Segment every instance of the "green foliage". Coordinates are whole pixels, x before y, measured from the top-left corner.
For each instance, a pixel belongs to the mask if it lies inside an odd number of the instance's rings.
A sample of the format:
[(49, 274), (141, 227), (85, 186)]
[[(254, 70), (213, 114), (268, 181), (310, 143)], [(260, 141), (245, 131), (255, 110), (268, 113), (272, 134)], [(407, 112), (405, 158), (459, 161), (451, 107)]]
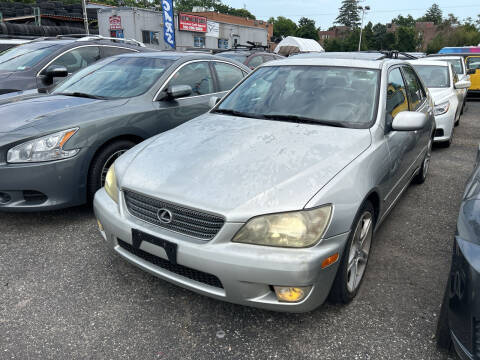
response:
[(474, 25), (470, 23), (466, 23), (455, 28), (451, 28), (440, 33), (428, 44), (427, 51), (429, 53), (435, 53), (439, 51), (442, 47), (471, 46), (478, 45), (480, 42), (480, 32), (476, 29)]
[(343, 0), (340, 8), (338, 17), (336, 19), (335, 24), (339, 24), (353, 28), (354, 27), (358, 27), (360, 20), (358, 5), (356, 0)]
[(289, 19), (282, 16), (280, 16), (275, 19), (273, 17), (268, 20), (268, 22), (273, 24), (274, 25), (273, 32), (274, 37), (281, 38), (289, 36), (294, 36), (296, 35), (297, 27), (296, 23)]
[(399, 51), (406, 52), (412, 52), (417, 50), (417, 45), (419, 45), (419, 40), (416, 35), (415, 27), (400, 26), (396, 32), (396, 38), (395, 49)]
[(398, 15), (397, 18), (392, 19), (392, 23), (394, 23), (400, 26), (415, 27), (416, 20), (409, 14), (407, 17), (403, 17), (402, 15)]
[(205, 7), (206, 9), (215, 11), (221, 13), (253, 19), (255, 19), (255, 16), (245, 9), (239, 9), (233, 8), (227, 5), (223, 4), (221, 0), (175, 0), (174, 5), (175, 10), (182, 11), (192, 11), (193, 7), (197, 6), (201, 7)]
[(427, 11), (425, 15), (421, 18), (417, 20), (419, 21), (432, 22), (437, 25), (441, 24), (443, 19), (443, 15), (442, 11), (438, 5), (434, 3)]
[(299, 20), (299, 24), (297, 29), (295, 33), (297, 37), (306, 38), (317, 40), (319, 39), (318, 34), (318, 32), (315, 26), (315, 21), (311, 19), (305, 18), (307, 17), (303, 17)]

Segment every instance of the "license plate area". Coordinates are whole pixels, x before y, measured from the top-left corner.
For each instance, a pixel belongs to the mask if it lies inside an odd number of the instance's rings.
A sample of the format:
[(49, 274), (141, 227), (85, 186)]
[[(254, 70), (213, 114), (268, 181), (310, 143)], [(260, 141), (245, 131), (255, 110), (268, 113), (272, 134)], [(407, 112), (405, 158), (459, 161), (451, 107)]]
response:
[(136, 229), (132, 229), (132, 245), (135, 249), (139, 249), (143, 241), (145, 241), (152, 244), (163, 248), (167, 255), (169, 262), (175, 265), (177, 264), (177, 244), (168, 241), (148, 234)]

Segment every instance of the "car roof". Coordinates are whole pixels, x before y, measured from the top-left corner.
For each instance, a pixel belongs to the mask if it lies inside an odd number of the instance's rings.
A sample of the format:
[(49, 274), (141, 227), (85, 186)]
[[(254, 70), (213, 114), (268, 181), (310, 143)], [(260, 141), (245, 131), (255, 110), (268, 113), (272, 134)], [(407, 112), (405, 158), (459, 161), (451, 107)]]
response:
[(413, 65), (417, 65), (436, 66), (442, 66), (447, 67), (451, 64), (449, 62), (445, 61), (437, 60), (439, 61), (434, 61), (433, 59), (429, 60), (419, 59), (421, 60), (409, 60), (408, 62)]
[(288, 65), (319, 66), (326, 66), (349, 67), (371, 69), (382, 69), (383, 65), (388, 63), (397, 64), (406, 64), (408, 63), (402, 60), (392, 59), (369, 60), (350, 58), (321, 57), (312, 57), (308, 58), (294, 57), (293, 58), (289, 58), (277, 60), (274, 62), (269, 62), (262, 66), (284, 66)]
[(440, 60), (436, 60), (439, 58), (451, 58), (461, 60), (463, 60), (463, 57), (455, 54), (456, 55), (447, 55), (443, 54), (439, 56), (430, 56), (430, 55), (424, 58), (422, 58), (422, 60), (435, 61), (442, 61)]

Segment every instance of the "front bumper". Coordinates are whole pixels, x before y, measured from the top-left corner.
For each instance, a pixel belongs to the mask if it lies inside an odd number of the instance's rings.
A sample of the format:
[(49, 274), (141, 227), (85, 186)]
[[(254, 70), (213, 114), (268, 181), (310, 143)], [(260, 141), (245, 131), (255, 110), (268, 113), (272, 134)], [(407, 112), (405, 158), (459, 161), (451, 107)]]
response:
[[(348, 232), (322, 241), (319, 245), (304, 249), (287, 249), (234, 243), (230, 241), (234, 235), (243, 225), (242, 223), (226, 223), (213, 240), (207, 241), (197, 240), (144, 222), (130, 215), (123, 205), (119, 207), (102, 188), (96, 194), (94, 201), (94, 211), (103, 228), (102, 234), (109, 246), (122, 257), (146, 271), (172, 283), (210, 297), (224, 301), (276, 311), (301, 312), (311, 311), (321, 305), (326, 299), (335, 278), (339, 261), (324, 269), (320, 269), (324, 259), (338, 252), (340, 258), (348, 238)], [(136, 229), (173, 243), (177, 244), (177, 261), (180, 266), (217, 277), (221, 283), (220, 287), (201, 282), (168, 270), (128, 251), (124, 244), (132, 245), (132, 229)], [(273, 285), (284, 286), (313, 286), (308, 296), (299, 303), (287, 303), (278, 301), (272, 288)], [(169, 259), (163, 248), (144, 241), (139, 250), (165, 260)], [(120, 195), (120, 204), (124, 198)]]
[(83, 167), (85, 153), (80, 152), (74, 157), (69, 159), (39, 163), (16, 164), (0, 163), (0, 211), (28, 211), (51, 210), (72, 206), (79, 205), (85, 202), (86, 196), (85, 182), (86, 176), (86, 171)]
[(434, 138), (434, 142), (441, 142), (448, 141), (451, 137), (453, 133), (455, 122), (456, 108), (455, 110), (451, 105), (449, 109), (445, 114), (435, 116), (436, 129)]

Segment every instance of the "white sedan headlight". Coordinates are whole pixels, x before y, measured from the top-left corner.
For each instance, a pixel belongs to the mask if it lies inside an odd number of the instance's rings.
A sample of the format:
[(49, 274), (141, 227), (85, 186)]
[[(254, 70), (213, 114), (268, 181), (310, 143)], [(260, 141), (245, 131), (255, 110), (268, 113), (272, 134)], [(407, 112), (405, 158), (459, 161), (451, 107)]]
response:
[(315, 244), (320, 240), (326, 229), (330, 220), (332, 209), (331, 204), (314, 209), (260, 216), (253, 218), (247, 222), (235, 236), (232, 240), (233, 242), (278, 247), (302, 248), (311, 246)]
[(444, 114), (444, 113), (448, 112), (450, 106), (450, 102), (448, 101), (442, 103), (434, 106), (434, 115), (436, 116)]
[(7, 154), (7, 163), (42, 162), (70, 158), (78, 153), (80, 149), (68, 150), (64, 150), (63, 147), (68, 140), (75, 134), (78, 128), (74, 128), (47, 135), (18, 145), (10, 149)]

